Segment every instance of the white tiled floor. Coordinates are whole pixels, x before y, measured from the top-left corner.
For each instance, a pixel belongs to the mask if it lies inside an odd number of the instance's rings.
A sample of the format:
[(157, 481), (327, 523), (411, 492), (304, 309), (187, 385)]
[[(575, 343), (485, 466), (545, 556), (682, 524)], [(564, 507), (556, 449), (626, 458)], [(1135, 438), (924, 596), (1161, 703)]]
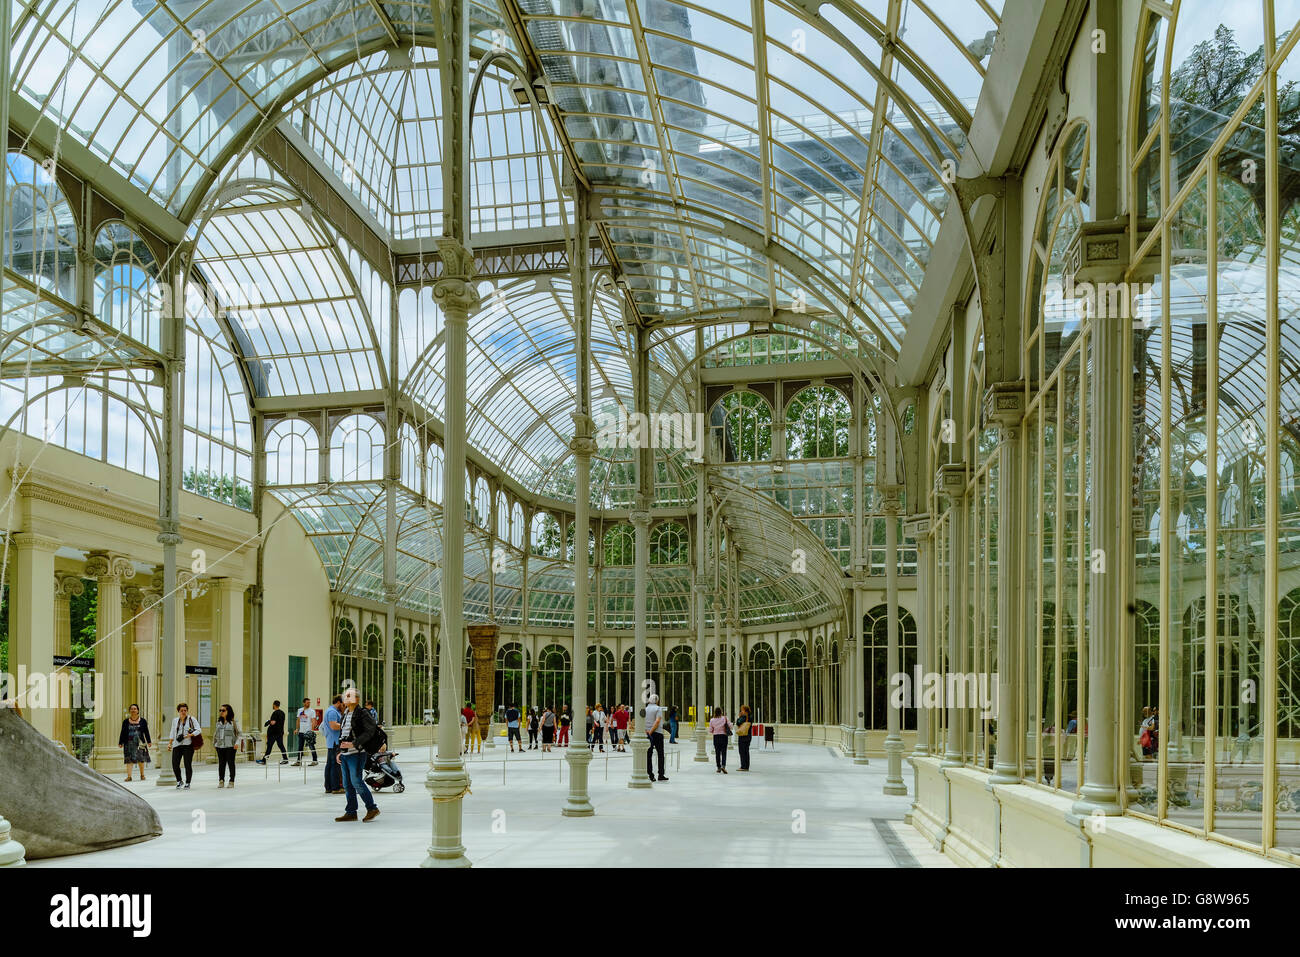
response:
[[(590, 792), (596, 815), (583, 820), (560, 815), (569, 782), (562, 751), (510, 755), (503, 746), (470, 758), (471, 794), (464, 803), (464, 843), (475, 866), (900, 866), (952, 866), (902, 820), (912, 798), (883, 796), (884, 759), (861, 768), (825, 747), (785, 744), (777, 751), (754, 751), (751, 773), (738, 773), (734, 750), (728, 758), (728, 776), (715, 774), (711, 750), (708, 763), (694, 763), (695, 748), (689, 743), (669, 758), (668, 781), (645, 791), (627, 788), (631, 754), (598, 755), (590, 766)], [(156, 806), (165, 831), (157, 840), (87, 855), (34, 862), (30, 866), (127, 867), (170, 866), (327, 866), (346, 860), (352, 865), (416, 866), (424, 859), (432, 825), (432, 804), (423, 784), (428, 749), (410, 749), (399, 756), (407, 787), (406, 793), (377, 795), (382, 814), (370, 824), (333, 822), (343, 809), (343, 797), (323, 794), (322, 766), (308, 769), (306, 784), (300, 768), (240, 764), (235, 790), (217, 790), (215, 765), (198, 768), (190, 792), (138, 783), (128, 785)], [(887, 844), (882, 829), (898, 839)]]

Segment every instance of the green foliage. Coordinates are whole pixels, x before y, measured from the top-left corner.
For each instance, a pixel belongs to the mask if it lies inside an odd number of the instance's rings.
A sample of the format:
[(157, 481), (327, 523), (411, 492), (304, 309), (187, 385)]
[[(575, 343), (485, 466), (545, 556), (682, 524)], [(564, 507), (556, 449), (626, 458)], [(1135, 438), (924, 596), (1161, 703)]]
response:
[(228, 475), (218, 475), (206, 469), (201, 471), (192, 467), (182, 474), (182, 488), (193, 493), (248, 511), (252, 511), (252, 489)]

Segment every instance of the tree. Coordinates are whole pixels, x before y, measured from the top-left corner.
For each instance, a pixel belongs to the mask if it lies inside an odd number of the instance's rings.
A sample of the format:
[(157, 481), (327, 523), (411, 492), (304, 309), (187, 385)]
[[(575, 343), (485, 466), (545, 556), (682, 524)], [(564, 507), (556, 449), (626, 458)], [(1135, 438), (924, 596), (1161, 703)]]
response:
[(225, 474), (218, 475), (206, 469), (201, 471), (192, 467), (182, 474), (182, 488), (211, 499), (248, 511), (252, 511), (252, 491), (250, 487)]

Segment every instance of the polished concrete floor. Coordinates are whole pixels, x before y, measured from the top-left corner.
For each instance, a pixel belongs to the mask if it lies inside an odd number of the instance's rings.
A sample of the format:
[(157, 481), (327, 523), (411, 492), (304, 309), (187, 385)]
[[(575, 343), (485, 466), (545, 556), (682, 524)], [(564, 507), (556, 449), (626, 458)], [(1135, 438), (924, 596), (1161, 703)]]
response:
[[(465, 800), (463, 841), (475, 866), (707, 866), (720, 867), (845, 866), (952, 866), (902, 820), (912, 798), (883, 796), (884, 759), (861, 767), (823, 746), (783, 744), (778, 750), (755, 750), (750, 773), (740, 773), (734, 748), (728, 758), (728, 775), (715, 774), (711, 747), (707, 764), (694, 762), (695, 747), (691, 743), (669, 752), (668, 780), (646, 790), (629, 790), (630, 754), (597, 755), (590, 766), (591, 818), (574, 819), (561, 816), (569, 777), (562, 750), (511, 755), (503, 745), (469, 758), (472, 794)], [(423, 785), (429, 749), (417, 748), (400, 752), (406, 792), (377, 794), (381, 815), (370, 823), (334, 823), (343, 810), (343, 797), (323, 794), (322, 766), (307, 768), (239, 764), (235, 790), (217, 789), (216, 765), (197, 766), (191, 791), (156, 786), (153, 779), (127, 785), (157, 808), (165, 833), (153, 841), (91, 854), (30, 862), (30, 866), (125, 867), (174, 866), (416, 866), (424, 859), (432, 825), (432, 802)]]

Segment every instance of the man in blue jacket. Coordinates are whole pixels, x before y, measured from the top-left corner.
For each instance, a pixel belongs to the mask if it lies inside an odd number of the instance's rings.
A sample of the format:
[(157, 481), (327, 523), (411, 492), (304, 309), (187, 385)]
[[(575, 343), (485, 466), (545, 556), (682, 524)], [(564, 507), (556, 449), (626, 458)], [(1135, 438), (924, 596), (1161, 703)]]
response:
[(342, 695), (336, 695), (330, 707), (326, 709), (322, 725), (325, 735), (327, 750), (327, 759), (325, 767), (325, 792), (331, 794), (343, 793), (342, 770), (336, 759), (340, 749), (340, 745), (342, 717)]

